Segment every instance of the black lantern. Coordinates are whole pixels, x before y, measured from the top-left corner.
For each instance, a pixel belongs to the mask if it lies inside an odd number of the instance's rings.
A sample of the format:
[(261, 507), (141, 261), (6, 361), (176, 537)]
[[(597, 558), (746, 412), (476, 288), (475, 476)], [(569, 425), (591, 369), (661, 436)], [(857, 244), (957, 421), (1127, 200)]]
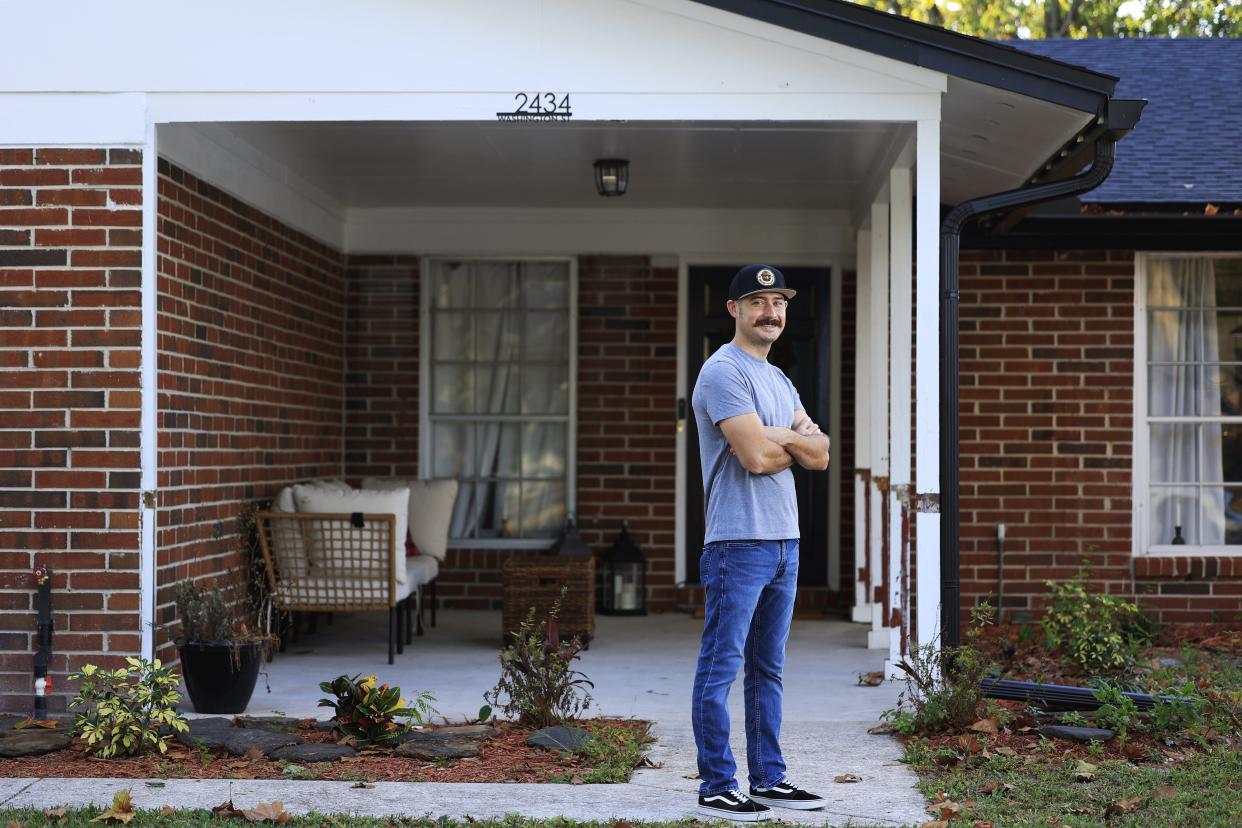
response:
[(623, 524), (620, 536), (601, 559), (599, 608), (602, 614), (613, 615), (645, 615), (645, 556), (629, 534), (627, 524)]
[(618, 197), (625, 194), (628, 183), (628, 160), (622, 159), (599, 159), (594, 162), (595, 181), (598, 194), (605, 197)]
[(583, 557), (590, 557), (594, 554), (591, 549), (583, 540), (574, 522), (573, 516), (571, 514), (567, 519), (565, 527), (562, 533), (548, 551), (548, 554), (574, 558)]

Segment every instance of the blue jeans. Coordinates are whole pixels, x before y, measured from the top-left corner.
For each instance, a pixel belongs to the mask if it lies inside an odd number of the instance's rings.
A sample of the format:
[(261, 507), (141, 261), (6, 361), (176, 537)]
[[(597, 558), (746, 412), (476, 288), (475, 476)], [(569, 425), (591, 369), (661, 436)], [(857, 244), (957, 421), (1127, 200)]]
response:
[(744, 665), (745, 725), (749, 784), (767, 788), (784, 780), (786, 768), (779, 744), (783, 699), (782, 676), (786, 642), (789, 635), (797, 583), (799, 543), (797, 539), (776, 541), (722, 541), (706, 544), (700, 560), (700, 577), (706, 592), (705, 623), (692, 696), (692, 721), (697, 750), (701, 794), (708, 795), (737, 787), (735, 762), (729, 743), (728, 692), (740, 668)]

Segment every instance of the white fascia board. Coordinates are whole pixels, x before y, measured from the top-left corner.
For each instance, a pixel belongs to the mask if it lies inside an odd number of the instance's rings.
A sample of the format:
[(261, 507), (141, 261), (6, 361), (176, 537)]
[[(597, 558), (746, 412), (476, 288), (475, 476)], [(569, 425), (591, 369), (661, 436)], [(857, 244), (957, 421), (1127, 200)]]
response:
[(434, 0), (355, 3), (309, 0), (296, 4), (227, 0), (195, 5), (136, 0), (119, 16), (112, 4), (73, 4), (73, 24), (57, 32), (57, 61), (47, 61), (46, 44), (38, 38), (15, 38), (0, 56), (0, 88), (18, 91), (273, 92), (462, 92), (488, 90), (500, 92), (673, 91), (713, 94), (724, 92), (945, 91), (946, 75), (684, 0), (473, 0), (469, 3), (445, 3)]
[(214, 124), (167, 124), (159, 127), (159, 154), (173, 163), (258, 209), (338, 250), (343, 250), (345, 242), (345, 208), (330, 196), (294, 174), (283, 164), (238, 139), (225, 127)]
[(75, 93), (0, 94), (0, 145), (17, 146), (143, 146), (147, 138), (146, 131), (145, 95), (136, 93), (109, 94)]
[[(667, 92), (643, 92), (605, 93), (571, 93), (572, 122), (626, 120), (847, 121), (909, 122), (939, 116), (939, 93), (883, 93), (861, 92), (815, 93), (738, 92), (710, 94)], [(157, 123), (185, 122), (360, 121), (496, 121), (498, 112), (509, 112), (515, 105), (512, 91), (495, 92), (421, 93), (150, 93), (149, 97), (150, 119)]]
[(577, 255), (584, 252), (643, 255), (665, 253), (722, 256), (768, 250), (789, 256), (830, 254), (852, 260), (852, 233), (847, 212), (840, 210), (714, 209), (670, 208), (646, 209), (628, 208), (425, 208), (351, 209), (348, 213), (344, 250), (350, 253), (430, 253), (490, 255)]

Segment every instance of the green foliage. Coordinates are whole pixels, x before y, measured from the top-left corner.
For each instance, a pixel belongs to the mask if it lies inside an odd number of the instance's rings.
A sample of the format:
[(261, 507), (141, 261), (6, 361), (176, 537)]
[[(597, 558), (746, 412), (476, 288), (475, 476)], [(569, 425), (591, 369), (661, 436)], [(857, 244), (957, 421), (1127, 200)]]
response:
[(550, 782), (571, 782), (576, 776), (581, 784), (608, 784), (629, 782), (634, 770), (643, 764), (647, 746), (656, 740), (650, 734), (650, 724), (645, 722), (621, 722), (605, 720), (589, 720), (580, 724), (590, 731), (590, 736), (581, 752), (583, 766), (568, 767), (564, 772), (552, 774), (549, 778)]
[(859, 4), (967, 34), (990, 39), (1028, 39), (1156, 36), (1206, 37), (1242, 36), (1242, 4), (1216, 0), (1125, 0), (854, 0)]
[(979, 682), (993, 670), (993, 664), (980, 643), (982, 627), (993, 622), (994, 610), (985, 603), (972, 611), (972, 624), (965, 634), (965, 641), (959, 646), (941, 648), (934, 642), (917, 648), (897, 665), (905, 673), (906, 686), (899, 696), (898, 709), (885, 711), (883, 717), (892, 723), (897, 731), (904, 734), (950, 732), (963, 729), (977, 720), (983, 698)]
[(233, 611), (221, 589), (217, 587), (209, 591), (196, 586), (193, 581), (186, 579), (177, 583), (175, 588), (176, 602), (182, 625), (182, 638), (187, 641), (202, 642), (225, 642), (233, 640), (235, 624)]
[(363, 677), (359, 674), (352, 677), (342, 675), (334, 680), (320, 683), (320, 689), (333, 697), (321, 699), (318, 706), (332, 708), (337, 728), (354, 739), (359, 747), (374, 746), (393, 746), (415, 724), (424, 724), (434, 711), (430, 704), (435, 698), (425, 691), (415, 696), (412, 704), (401, 697), (401, 688), (379, 683), (375, 675)]
[(1043, 622), (1043, 628), (1050, 648), (1061, 650), (1068, 659), (1084, 671), (1114, 673), (1124, 670), (1131, 665), (1138, 649), (1147, 640), (1143, 629), (1144, 621), (1136, 605), (1118, 596), (1088, 592), (1086, 585), (1087, 572), (1083, 570), (1070, 580), (1063, 582), (1046, 581), (1051, 597)]
[(1165, 698), (1157, 698), (1151, 713), (1147, 729), (1157, 736), (1171, 735), (1198, 725), (1202, 718), (1200, 699), (1196, 696), (1192, 687), (1181, 685), (1174, 687), (1166, 688), (1161, 695)]
[(76, 716), (71, 732), (85, 742), (87, 752), (102, 758), (142, 755), (149, 746), (167, 752), (167, 728), (181, 733), (190, 729), (174, 708), (179, 700), (179, 677), (160, 662), (128, 657), (126, 667), (109, 670), (88, 664), (68, 678), (81, 682), (78, 693), (69, 705), (74, 709), (83, 708)]
[(591, 696), (583, 687), (595, 687), (584, 674), (570, 667), (582, 649), (582, 642), (576, 637), (562, 643), (557, 632), (557, 618), (561, 604), (559, 598), (549, 614), (549, 620), (536, 623), (534, 607), (530, 609), (513, 635), (511, 643), (500, 653), (501, 675), (496, 686), (484, 694), (485, 701), (511, 718), (535, 727), (543, 727), (574, 720), (590, 706)]
[(1094, 698), (1102, 703), (1096, 712), (1095, 719), (1099, 726), (1113, 730), (1123, 742), (1132, 728), (1138, 723), (1139, 712), (1137, 706), (1133, 700), (1123, 694), (1120, 688), (1108, 682), (1101, 682), (1094, 692)]

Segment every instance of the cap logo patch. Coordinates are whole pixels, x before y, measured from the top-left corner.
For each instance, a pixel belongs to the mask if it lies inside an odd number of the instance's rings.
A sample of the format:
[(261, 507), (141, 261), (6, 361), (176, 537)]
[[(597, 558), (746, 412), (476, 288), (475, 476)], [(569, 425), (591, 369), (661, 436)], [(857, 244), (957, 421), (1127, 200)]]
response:
[(770, 286), (774, 284), (775, 280), (775, 274), (770, 270), (765, 268), (760, 270), (756, 276), (758, 283), (764, 286)]

